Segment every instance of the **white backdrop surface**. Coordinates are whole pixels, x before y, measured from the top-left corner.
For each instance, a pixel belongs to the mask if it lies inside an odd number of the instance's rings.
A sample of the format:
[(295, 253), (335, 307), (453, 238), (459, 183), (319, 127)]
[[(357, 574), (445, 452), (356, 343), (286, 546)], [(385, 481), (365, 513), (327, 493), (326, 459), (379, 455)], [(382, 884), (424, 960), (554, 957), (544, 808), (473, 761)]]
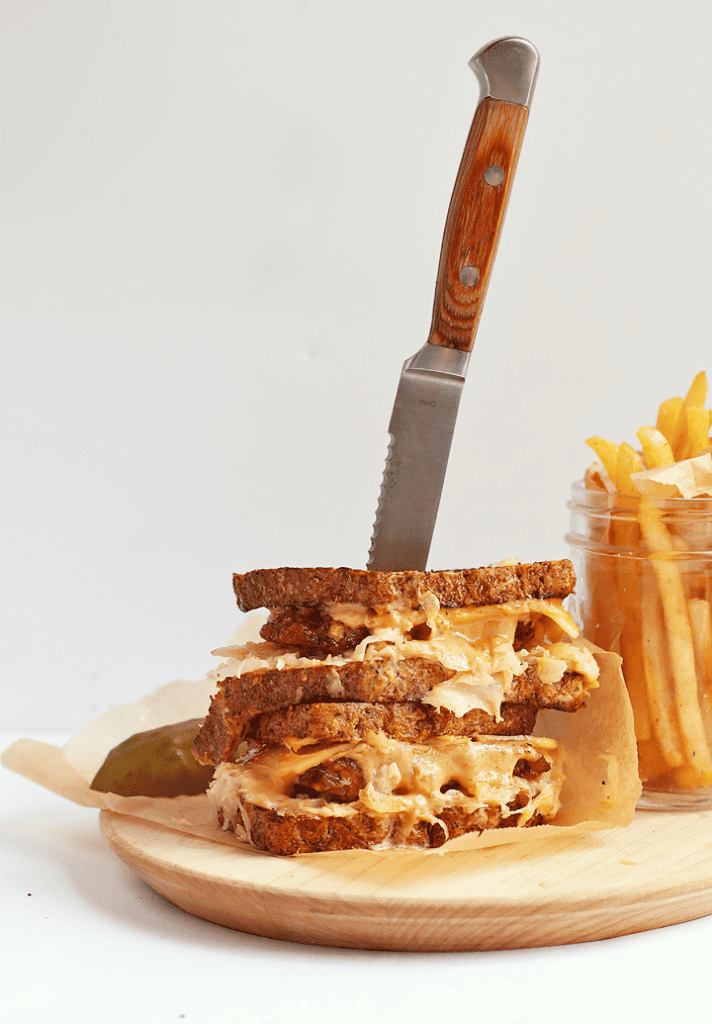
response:
[(260, 4), (238, 0), (0, 2), (0, 228), (2, 643), (3, 728), (73, 730), (107, 706), (136, 698), (171, 679), (201, 677), (238, 620), (230, 574), (264, 565), (365, 565), (387, 443), (386, 429), (402, 361), (426, 340), (443, 225), (455, 175), (478, 95), (467, 61), (482, 44), (504, 34), (524, 35), (538, 46), (543, 62), (514, 189), (464, 394), (430, 562), (433, 569), (566, 555), (568, 489), (590, 459), (583, 440), (595, 432), (630, 442), (662, 398), (682, 393), (708, 361), (712, 135), (710, 131), (708, 55), (712, 8), (701, 0), (674, 5), (646, 0), (577, 4), (562, 0), (269, 0)]

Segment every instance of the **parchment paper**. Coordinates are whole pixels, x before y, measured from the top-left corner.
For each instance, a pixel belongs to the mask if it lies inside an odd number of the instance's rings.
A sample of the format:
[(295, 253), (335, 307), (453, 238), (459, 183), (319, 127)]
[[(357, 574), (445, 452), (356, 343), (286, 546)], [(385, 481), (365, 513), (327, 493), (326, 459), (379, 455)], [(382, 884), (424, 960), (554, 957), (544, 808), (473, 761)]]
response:
[[(563, 747), (565, 781), (562, 793), (562, 807), (553, 824), (517, 829), (491, 830), (454, 839), (436, 850), (417, 851), (420, 855), (481, 848), (515, 842), (535, 844), (545, 838), (580, 834), (630, 825), (640, 791), (632, 714), (620, 669), (620, 658), (589, 645), (600, 667), (599, 687), (588, 694), (586, 707), (574, 713), (539, 712), (535, 734), (554, 738)], [(90, 783), (111, 748), (135, 733), (206, 715), (214, 685), (211, 678), (195, 682), (173, 682), (138, 702), (113, 708), (91, 721), (63, 748), (23, 738), (3, 752), (1, 764), (77, 804), (105, 809), (153, 821), (170, 828), (238, 848), (246, 845), (218, 827), (205, 795), (171, 798), (125, 797), (91, 791)], [(242, 642), (257, 635), (263, 617), (254, 615), (230, 642)], [(416, 852), (395, 850), (394, 856)], [(356, 857), (371, 851), (354, 851)], [(306, 856), (329, 857), (326, 853)]]
[[(631, 479), (639, 494), (644, 497), (653, 498), (691, 498), (712, 497), (712, 453), (706, 452), (702, 455), (665, 466), (633, 473)], [(609, 493), (616, 493), (617, 489), (599, 458), (595, 460), (587, 467), (584, 477), (586, 488), (596, 490), (605, 490)]]
[(680, 497), (690, 499), (698, 497), (712, 497), (712, 456), (709, 452), (703, 455), (671, 464), (671, 465), (632, 474), (631, 478), (637, 490), (645, 497), (661, 498)]

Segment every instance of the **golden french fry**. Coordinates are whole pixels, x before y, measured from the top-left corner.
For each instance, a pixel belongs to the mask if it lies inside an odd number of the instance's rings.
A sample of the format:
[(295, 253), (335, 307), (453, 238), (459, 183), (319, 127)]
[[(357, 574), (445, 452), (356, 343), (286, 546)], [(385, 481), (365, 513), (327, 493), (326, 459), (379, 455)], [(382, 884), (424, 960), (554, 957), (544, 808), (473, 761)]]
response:
[(652, 426), (643, 426), (638, 430), (637, 435), (641, 443), (643, 451), (643, 458), (648, 469), (653, 469), (672, 464), (675, 460), (671, 446), (661, 432)]
[(662, 613), (654, 578), (647, 573), (641, 581), (641, 606), (643, 649), (643, 661), (652, 728), (665, 762), (670, 768), (682, 766), (684, 762), (672, 693), (669, 684), (670, 667), (668, 662)]
[(684, 401), (688, 406), (693, 405), (703, 405), (707, 395), (707, 383), (705, 371), (700, 371), (696, 375)]
[(672, 540), (662, 519), (662, 512), (644, 499), (640, 504), (639, 520), (643, 536), (650, 550), (650, 559), (658, 584), (667, 634), (675, 703), (683, 750), (688, 765), (698, 773), (699, 785), (712, 785), (712, 758), (706, 737), (697, 691), (697, 680), (693, 640), (680, 571), (674, 560), (674, 548)]
[(674, 397), (662, 402), (659, 408), (656, 424), (656, 428), (660, 431), (669, 443), (674, 436), (676, 426), (683, 402), (682, 397)]
[(640, 453), (636, 452), (631, 446), (624, 442), (618, 448), (616, 463), (615, 478), (616, 487), (620, 494), (638, 496), (638, 492), (631, 478), (631, 474), (642, 471), (643, 466)]
[(643, 657), (643, 648), (640, 625), (634, 620), (633, 616), (627, 616), (619, 641), (619, 651), (624, 667), (624, 678), (633, 714), (636, 739), (643, 740), (653, 738), (655, 734), (651, 720), (651, 710), (648, 705), (647, 687)]
[(703, 598), (689, 598), (688, 603), (688, 609), (694, 641), (698, 679), (702, 680), (709, 700), (712, 702), (712, 614), (709, 602)]
[[(626, 559), (619, 560), (612, 567), (617, 606), (624, 619), (619, 641), (619, 651), (625, 666), (625, 680), (633, 712), (635, 732), (637, 739), (647, 739), (652, 736), (643, 659), (640, 619), (638, 612), (640, 605), (640, 580), (637, 565)], [(616, 487), (620, 494), (627, 495), (638, 495), (632, 481), (630, 473), (642, 470), (642, 457), (624, 442), (618, 449), (616, 467)], [(611, 542), (619, 550), (635, 551), (640, 545), (640, 530), (637, 521), (633, 516), (622, 511), (611, 524)]]
[[(624, 675), (633, 713), (636, 739), (647, 739), (652, 736), (643, 659), (640, 617), (640, 577), (637, 562), (626, 558), (613, 558), (609, 566), (610, 586), (605, 588), (608, 593), (608, 607), (603, 610), (603, 621), (608, 622), (611, 618), (624, 623), (619, 628), (618, 649), (624, 664)], [(609, 542), (619, 551), (636, 551), (640, 545), (640, 527), (633, 513), (627, 513), (622, 508), (620, 514), (611, 520)], [(623, 494), (628, 485), (633, 492), (632, 482), (626, 485), (624, 477), (627, 465), (638, 465), (643, 460), (627, 445), (620, 445), (618, 456), (618, 488)]]
[(709, 414), (702, 406), (689, 406), (686, 412), (687, 420), (687, 457), (696, 457), (706, 450), (710, 444), (709, 433)]
[[(669, 531), (671, 549), (676, 552), (685, 552), (689, 550), (689, 546), (684, 538), (670, 528)], [(693, 597), (697, 596), (694, 591), (695, 582), (689, 573), (681, 573), (680, 577), (686, 601)]]
[(706, 374), (701, 370), (695, 377), (691, 386), (682, 403), (673, 435), (670, 440), (670, 444), (675, 456), (675, 460), (679, 461), (683, 457), (682, 453), (687, 435), (687, 408), (694, 406), (703, 406), (706, 398), (707, 390)]
[(593, 449), (602, 462), (607, 473), (613, 483), (615, 484), (618, 445), (613, 442), (597, 436), (586, 439), (586, 444)]

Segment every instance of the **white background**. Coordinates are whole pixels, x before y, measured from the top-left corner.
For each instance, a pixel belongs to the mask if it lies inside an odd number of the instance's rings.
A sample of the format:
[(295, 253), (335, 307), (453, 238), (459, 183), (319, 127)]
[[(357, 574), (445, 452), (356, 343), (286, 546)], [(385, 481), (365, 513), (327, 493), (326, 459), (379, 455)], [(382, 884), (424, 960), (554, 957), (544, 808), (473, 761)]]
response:
[(683, 392), (708, 361), (710, 238), (712, 223), (709, 46), (712, 10), (706, 2), (523, 0), (75, 0), (71, 2), (0, 2), (0, 229), (2, 640), (3, 727), (75, 730), (104, 707), (138, 697), (173, 678), (202, 676), (237, 622), (230, 573), (260, 566), (365, 564), (387, 443), (386, 429), (402, 361), (426, 340), (444, 218), (478, 92), (466, 61), (484, 42), (507, 33), (527, 36), (541, 51), (541, 72), (503, 235), (466, 385), (430, 563), (435, 568), (564, 556), (569, 486), (590, 460), (583, 439), (594, 433), (634, 442), (636, 427), (653, 419), (660, 399)]
[[(202, 676), (237, 621), (230, 574), (259, 566), (365, 563), (387, 442), (386, 430), (401, 364), (427, 337), (442, 227), (478, 90), (466, 62), (480, 45), (503, 34), (523, 34), (539, 46), (542, 68), (500, 249), (467, 381), (431, 558), (433, 568), (565, 556), (568, 488), (590, 459), (583, 439), (595, 432), (629, 442), (665, 396), (682, 393), (707, 361), (712, 228), (709, 46), (712, 8), (702, 0), (222, 0), (99, 0), (0, 2), (0, 544), (0, 726), (35, 736), (41, 729), (75, 731), (104, 707), (137, 698), (173, 678)], [(5, 772), (1, 847), (7, 923), (5, 1005), (12, 1021), (194, 1022), (491, 1021), (498, 1024), (707, 1020), (711, 919), (595, 944), (484, 954), (386, 954), (306, 948), (228, 932), (171, 909), (116, 859), (99, 835), (95, 815)]]

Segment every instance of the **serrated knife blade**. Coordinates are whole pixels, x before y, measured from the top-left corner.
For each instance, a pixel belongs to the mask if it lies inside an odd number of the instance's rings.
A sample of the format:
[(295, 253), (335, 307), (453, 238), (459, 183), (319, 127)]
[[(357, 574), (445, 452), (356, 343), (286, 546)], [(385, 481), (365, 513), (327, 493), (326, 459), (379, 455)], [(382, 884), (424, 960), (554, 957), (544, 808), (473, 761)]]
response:
[(481, 94), (464, 151), (447, 216), (436, 285), (433, 318), (427, 343), (404, 363), (389, 426), (390, 441), (367, 566), (373, 570), (425, 570), (436, 520), (462, 391), (508, 201), (539, 66), (539, 56), (533, 44), (516, 36), (493, 41), (478, 51), (469, 63), (480, 83)]

